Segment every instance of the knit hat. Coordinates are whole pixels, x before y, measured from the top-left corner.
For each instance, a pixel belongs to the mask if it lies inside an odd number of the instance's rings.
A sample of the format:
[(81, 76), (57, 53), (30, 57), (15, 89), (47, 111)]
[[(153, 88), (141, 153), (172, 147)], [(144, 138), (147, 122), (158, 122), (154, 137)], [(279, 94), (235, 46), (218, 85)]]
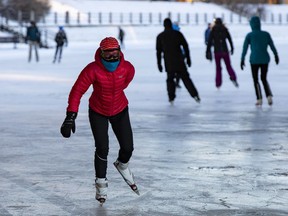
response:
[(103, 51), (108, 50), (119, 49), (120, 47), (118, 42), (116, 38), (112, 37), (107, 37), (103, 39), (100, 43), (100, 49)]

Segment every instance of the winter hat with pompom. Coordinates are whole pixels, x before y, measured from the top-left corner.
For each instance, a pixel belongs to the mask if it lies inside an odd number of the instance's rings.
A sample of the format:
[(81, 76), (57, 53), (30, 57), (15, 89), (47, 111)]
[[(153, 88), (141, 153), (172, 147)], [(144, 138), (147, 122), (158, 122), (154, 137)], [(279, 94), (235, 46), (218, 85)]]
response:
[(100, 48), (102, 51), (109, 50), (119, 49), (120, 47), (118, 42), (116, 38), (112, 37), (107, 37), (103, 39), (100, 43)]

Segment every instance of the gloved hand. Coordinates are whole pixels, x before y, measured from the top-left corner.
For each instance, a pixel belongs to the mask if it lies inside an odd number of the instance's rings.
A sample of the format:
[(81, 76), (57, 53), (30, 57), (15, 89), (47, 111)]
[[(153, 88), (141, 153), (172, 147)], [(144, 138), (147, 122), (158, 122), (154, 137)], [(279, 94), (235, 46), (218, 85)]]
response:
[(234, 48), (233, 49), (232, 47), (230, 52), (232, 56), (234, 52)]
[(187, 57), (186, 62), (189, 68), (190, 66), (191, 68), (191, 61), (190, 57)]
[(241, 70), (243, 70), (245, 66), (244, 60), (241, 60), (241, 65), (240, 63)]
[(75, 120), (77, 116), (77, 113), (75, 112), (69, 112), (67, 111), (65, 120), (64, 121), (62, 125), (60, 130), (63, 137), (68, 138), (71, 136), (71, 130), (74, 134), (76, 130)]
[(275, 61), (278, 66), (279, 63), (279, 59), (278, 55), (275, 55)]
[(206, 59), (212, 61), (212, 56), (211, 51), (207, 51), (206, 54)]
[(163, 70), (163, 68), (161, 64), (158, 64), (158, 69), (161, 73)]

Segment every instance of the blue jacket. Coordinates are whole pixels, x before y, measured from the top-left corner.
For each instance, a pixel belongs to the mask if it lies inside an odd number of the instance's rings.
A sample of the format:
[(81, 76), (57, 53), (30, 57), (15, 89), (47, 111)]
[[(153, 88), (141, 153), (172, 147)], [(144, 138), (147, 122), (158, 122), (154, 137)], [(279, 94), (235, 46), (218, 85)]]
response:
[(35, 26), (29, 26), (27, 29), (26, 40), (31, 41), (35, 41), (40, 42), (40, 36), (41, 36), (39, 31), (37, 27)]
[(204, 36), (206, 46), (208, 43), (209, 37), (211, 30), (209, 26), (205, 31)]
[(270, 57), (267, 49), (269, 45), (271, 49), (275, 56), (278, 55), (272, 39), (269, 33), (261, 30), (261, 25), (259, 17), (255, 16), (253, 17), (252, 17), (250, 21), (250, 25), (252, 30), (253, 31), (247, 34), (244, 42), (243, 47), (241, 58), (241, 61), (244, 61), (247, 51), (249, 44), (251, 49), (250, 59), (250, 63), (253, 64), (268, 64), (270, 61)]

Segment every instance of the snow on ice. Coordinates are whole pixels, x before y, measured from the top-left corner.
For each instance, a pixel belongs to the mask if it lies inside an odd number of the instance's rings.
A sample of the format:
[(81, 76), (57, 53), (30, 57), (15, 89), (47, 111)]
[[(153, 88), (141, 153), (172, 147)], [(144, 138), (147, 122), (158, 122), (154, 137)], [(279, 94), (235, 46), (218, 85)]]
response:
[[(233, 67), (237, 74), (240, 87), (236, 89), (229, 79), (223, 64), (223, 85), (219, 91), (215, 86), (215, 65), (205, 59), (204, 31), (207, 25), (181, 26), (181, 30), (188, 40), (191, 53), (192, 65), (189, 69), (190, 75), (198, 90), (202, 99), (200, 104), (195, 103), (182, 84), (182, 88), (177, 90), (177, 97), (173, 106), (168, 103), (165, 80), (167, 74), (158, 72), (156, 63), (155, 40), (157, 34), (163, 30), (163, 26), (123, 27), (126, 32), (124, 55), (136, 67), (136, 77), (126, 92), (130, 103), (130, 116), (134, 133), (135, 150), (130, 164), (141, 194), (139, 197), (130, 190), (113, 165), (118, 153), (118, 143), (113, 133), (110, 134), (110, 151), (108, 160), (108, 173), (109, 187), (107, 200), (101, 208), (95, 198), (93, 158), (94, 154), (94, 143), (90, 129), (87, 115), (88, 101), (91, 89), (83, 96), (76, 124), (76, 132), (69, 140), (61, 137), (59, 130), (65, 116), (68, 94), (80, 71), (92, 60), (101, 39), (106, 36), (117, 36), (117, 27), (81, 28), (82, 29), (65, 27), (70, 45), (63, 50), (63, 61), (59, 64), (52, 64), (54, 49), (40, 49), (40, 62), (27, 62), (28, 46), (20, 43), (15, 50), (10, 44), (0, 44), (1, 69), (0, 74), (0, 131), (1, 135), (0, 148), (0, 216), (50, 215), (151, 216), (181, 216), (232, 215), (251, 216), (258, 215), (281, 216), (288, 215), (287, 126), (287, 60), (288, 54), (287, 25), (264, 25), (263, 28), (271, 33), (280, 56), (280, 64), (276, 65), (272, 56), (269, 68), (268, 79), (272, 88), (274, 103), (270, 108), (265, 100), (261, 108), (255, 107), (255, 94), (247, 54), (245, 71), (240, 71), (240, 58), (244, 37), (251, 28), (245, 24), (228, 26), (235, 45), (235, 53), (231, 58)], [(76, 9), (93, 3), (90, 1), (62, 1), (57, 2), (69, 4)]]

